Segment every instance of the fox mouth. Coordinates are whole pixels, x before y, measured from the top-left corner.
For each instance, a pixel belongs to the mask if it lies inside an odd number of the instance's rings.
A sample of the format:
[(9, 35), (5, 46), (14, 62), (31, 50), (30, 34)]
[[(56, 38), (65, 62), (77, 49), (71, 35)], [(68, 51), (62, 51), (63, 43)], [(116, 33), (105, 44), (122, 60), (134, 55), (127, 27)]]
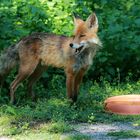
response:
[(81, 47), (77, 48), (76, 49), (75, 53), (77, 54), (81, 54), (80, 53), (82, 50), (84, 46), (83, 44)]

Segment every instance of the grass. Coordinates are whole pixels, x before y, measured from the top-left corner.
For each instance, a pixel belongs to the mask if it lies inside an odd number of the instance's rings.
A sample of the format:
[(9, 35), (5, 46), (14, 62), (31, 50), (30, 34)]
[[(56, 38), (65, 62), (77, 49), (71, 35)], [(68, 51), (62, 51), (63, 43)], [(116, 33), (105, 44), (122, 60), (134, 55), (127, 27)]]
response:
[(72, 135), (68, 136), (63, 140), (91, 140), (91, 137), (86, 135), (78, 134), (76, 135)]
[(140, 131), (135, 131), (137, 130), (133, 131), (131, 131), (127, 130), (129, 131), (125, 131), (113, 132), (109, 132), (108, 135), (110, 136), (114, 136), (118, 138), (135, 138), (139, 137), (140, 139)]
[[(4, 102), (5, 97), (1, 98), (0, 115), (0, 136), (6, 136), (10, 137), (14, 139), (27, 140), (33, 139), (37, 140), (41, 137), (42, 140), (49, 139), (53, 139), (58, 140), (61, 138), (62, 134), (70, 132), (74, 130), (71, 124), (80, 122), (93, 123), (99, 122), (102, 123), (110, 123), (118, 121), (128, 122), (132, 121), (134, 125), (140, 126), (140, 115), (134, 116), (125, 116), (117, 115), (105, 112), (104, 107), (104, 100), (109, 97), (112, 96), (126, 94), (140, 94), (140, 81), (133, 83), (120, 84), (114, 85), (109, 83), (105, 81), (100, 85), (91, 81), (84, 83), (81, 87), (79, 98), (76, 104), (71, 106), (65, 95), (65, 89), (61, 81), (58, 88), (58, 81), (61, 79), (57, 78), (52, 82), (50, 87), (47, 91), (48, 94), (43, 95), (46, 91), (44, 87), (40, 86), (40, 82), (36, 87), (36, 91), (38, 91), (38, 99), (36, 103), (26, 99), (23, 96), (25, 92), (24, 86), (18, 89), (16, 93), (19, 100), (18, 104), (13, 106), (7, 104), (9, 103)], [(69, 140), (89, 140), (91, 137), (80, 134), (68, 136), (64, 139)], [(130, 136), (134, 137), (139, 136), (137, 132), (128, 133), (124, 131), (123, 136)], [(121, 136), (118, 132), (112, 132), (107, 135)]]

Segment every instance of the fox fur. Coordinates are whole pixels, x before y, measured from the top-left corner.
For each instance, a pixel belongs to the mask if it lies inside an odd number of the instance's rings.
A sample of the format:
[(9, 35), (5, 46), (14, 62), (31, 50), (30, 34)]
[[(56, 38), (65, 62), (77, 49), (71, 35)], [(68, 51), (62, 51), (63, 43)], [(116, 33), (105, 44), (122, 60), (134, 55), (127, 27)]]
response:
[(0, 56), (0, 75), (1, 81), (10, 71), (10, 70), (18, 64), (19, 68), (18, 73), (15, 79), (10, 86), (10, 102), (13, 103), (15, 98), (14, 93), (21, 82), (27, 78), (28, 78), (28, 92), (33, 99), (35, 95), (32, 89), (34, 84), (40, 77), (42, 73), (46, 70), (48, 66), (51, 66), (64, 69), (66, 74), (66, 82), (67, 92), (68, 98), (72, 99), (72, 101), (76, 101), (77, 99), (79, 87), (85, 72), (92, 63), (93, 58), (99, 48), (100, 48), (101, 44), (100, 40), (97, 35), (98, 27), (98, 21), (96, 15), (92, 13), (85, 22), (79, 18), (74, 18), (74, 22), (75, 28), (73, 37), (69, 37), (52, 34), (44, 33), (35, 33), (22, 39), (16, 44), (3, 51)]

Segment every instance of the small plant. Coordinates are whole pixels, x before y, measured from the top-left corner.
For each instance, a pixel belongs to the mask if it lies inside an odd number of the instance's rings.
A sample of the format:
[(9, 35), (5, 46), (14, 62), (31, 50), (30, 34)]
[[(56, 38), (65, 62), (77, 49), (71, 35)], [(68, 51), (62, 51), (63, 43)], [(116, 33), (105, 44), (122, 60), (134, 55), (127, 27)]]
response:
[(69, 132), (73, 130), (72, 126), (67, 123), (63, 121), (58, 121), (60, 122), (51, 123), (50, 127), (48, 128), (48, 132), (55, 133), (62, 133)]

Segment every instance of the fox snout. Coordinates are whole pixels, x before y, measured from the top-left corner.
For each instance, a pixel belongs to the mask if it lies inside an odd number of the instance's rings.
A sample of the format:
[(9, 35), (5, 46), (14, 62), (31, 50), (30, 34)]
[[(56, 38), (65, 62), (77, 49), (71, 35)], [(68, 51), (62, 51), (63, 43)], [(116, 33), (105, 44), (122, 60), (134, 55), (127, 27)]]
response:
[(73, 47), (73, 43), (70, 43), (69, 45), (72, 49)]
[(78, 43), (71, 43), (68, 45), (72, 48), (77, 49), (81, 47), (84, 47), (84, 43), (76, 44)]
[(77, 54), (81, 53), (84, 48), (85, 44), (84, 46), (84, 43), (76, 44), (78, 43), (70, 43), (69, 46), (74, 49), (75, 49), (75, 54)]

